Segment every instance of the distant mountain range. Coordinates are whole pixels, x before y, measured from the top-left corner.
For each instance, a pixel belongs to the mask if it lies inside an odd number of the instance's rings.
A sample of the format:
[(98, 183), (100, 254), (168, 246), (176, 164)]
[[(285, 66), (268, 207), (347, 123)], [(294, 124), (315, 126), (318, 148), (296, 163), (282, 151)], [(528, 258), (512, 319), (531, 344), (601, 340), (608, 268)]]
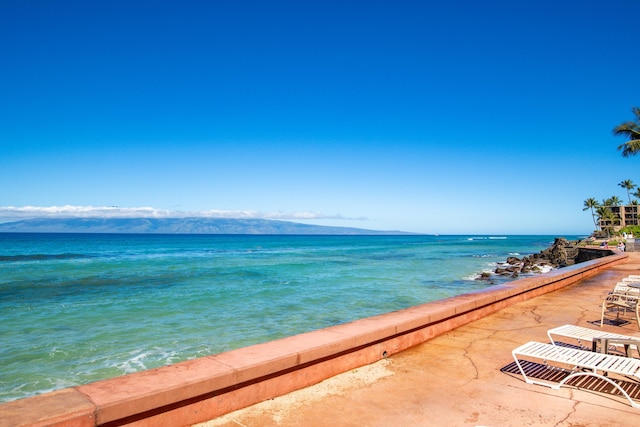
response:
[(0, 223), (0, 232), (30, 232), (53, 233), (143, 233), (166, 234), (233, 234), (318, 235), (404, 235), (413, 233), (397, 231), (380, 231), (346, 227), (342, 227), (311, 225), (285, 221), (254, 219), (183, 218), (59, 218), (53, 219), (43, 218)]

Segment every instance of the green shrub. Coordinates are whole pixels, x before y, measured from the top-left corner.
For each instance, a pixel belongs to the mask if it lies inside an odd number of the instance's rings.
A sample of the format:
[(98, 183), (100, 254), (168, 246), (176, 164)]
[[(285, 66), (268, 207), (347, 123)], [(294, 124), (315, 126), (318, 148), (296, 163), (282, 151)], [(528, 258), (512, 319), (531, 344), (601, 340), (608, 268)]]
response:
[(632, 225), (631, 226), (627, 226), (621, 229), (619, 233), (621, 236), (623, 233), (632, 234), (633, 234), (634, 237), (639, 238), (640, 238), (640, 226), (636, 226)]

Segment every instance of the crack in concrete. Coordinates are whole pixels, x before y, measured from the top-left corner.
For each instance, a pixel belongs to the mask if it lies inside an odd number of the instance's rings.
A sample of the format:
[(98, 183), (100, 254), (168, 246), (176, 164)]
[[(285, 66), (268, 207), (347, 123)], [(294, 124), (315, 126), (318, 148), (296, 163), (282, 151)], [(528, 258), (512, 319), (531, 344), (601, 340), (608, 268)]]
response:
[(568, 412), (565, 417), (560, 420), (554, 425), (557, 426), (562, 425), (566, 422), (577, 412), (577, 408), (580, 402), (573, 400), (573, 392), (570, 393), (570, 398), (573, 402), (571, 409), (572, 410)]
[(464, 347), (463, 357), (465, 357), (469, 362), (473, 368), (474, 372), (473, 378), (466, 382), (469, 383), (474, 380), (479, 378), (479, 370), (473, 359), (469, 356), (468, 355), (470, 348), (473, 344), (473, 343), (471, 340), (465, 348)]
[(533, 316), (536, 323), (539, 324), (541, 323), (543, 317), (542, 316), (542, 315), (537, 313), (537, 311), (539, 307), (538, 305), (534, 305), (531, 309), (530, 311)]

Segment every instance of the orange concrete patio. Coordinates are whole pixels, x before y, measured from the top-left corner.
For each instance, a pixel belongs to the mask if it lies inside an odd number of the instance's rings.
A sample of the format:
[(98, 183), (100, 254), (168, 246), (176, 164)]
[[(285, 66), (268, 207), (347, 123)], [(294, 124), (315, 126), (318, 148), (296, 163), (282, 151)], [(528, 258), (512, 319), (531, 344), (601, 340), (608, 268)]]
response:
[[(629, 261), (559, 290), (508, 307), (383, 360), (329, 379), (317, 385), (263, 402), (198, 425), (202, 427), (337, 426), (619, 426), (640, 425), (640, 410), (632, 408), (624, 398), (567, 387), (557, 390), (525, 383), (521, 375), (500, 371), (514, 362), (510, 351), (529, 340), (548, 342), (546, 330), (565, 324), (598, 328), (587, 322), (599, 319), (602, 299), (618, 280), (631, 274), (640, 274), (640, 252), (629, 253)], [(637, 324), (628, 313), (631, 322), (621, 327), (605, 326), (605, 330), (640, 337)]]

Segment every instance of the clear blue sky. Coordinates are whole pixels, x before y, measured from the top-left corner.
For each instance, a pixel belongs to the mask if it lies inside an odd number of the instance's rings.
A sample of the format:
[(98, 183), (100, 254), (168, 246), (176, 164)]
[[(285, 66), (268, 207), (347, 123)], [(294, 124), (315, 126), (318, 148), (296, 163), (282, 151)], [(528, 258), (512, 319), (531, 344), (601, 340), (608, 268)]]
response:
[(128, 215), (141, 206), (159, 210), (159, 215), (241, 215), (298, 220), (309, 223), (428, 233), (587, 234), (594, 230), (590, 214), (582, 211), (585, 198), (627, 197), (618, 183), (628, 178), (640, 185), (640, 156), (625, 158), (615, 148), (625, 140), (611, 136), (612, 127), (632, 118), (630, 107), (640, 105), (639, 2), (635, 0), (585, 1), (193, 1), (58, 1), (0, 0), (0, 221), (51, 213), (50, 207), (66, 206), (65, 215), (90, 206), (130, 208), (106, 213)]

